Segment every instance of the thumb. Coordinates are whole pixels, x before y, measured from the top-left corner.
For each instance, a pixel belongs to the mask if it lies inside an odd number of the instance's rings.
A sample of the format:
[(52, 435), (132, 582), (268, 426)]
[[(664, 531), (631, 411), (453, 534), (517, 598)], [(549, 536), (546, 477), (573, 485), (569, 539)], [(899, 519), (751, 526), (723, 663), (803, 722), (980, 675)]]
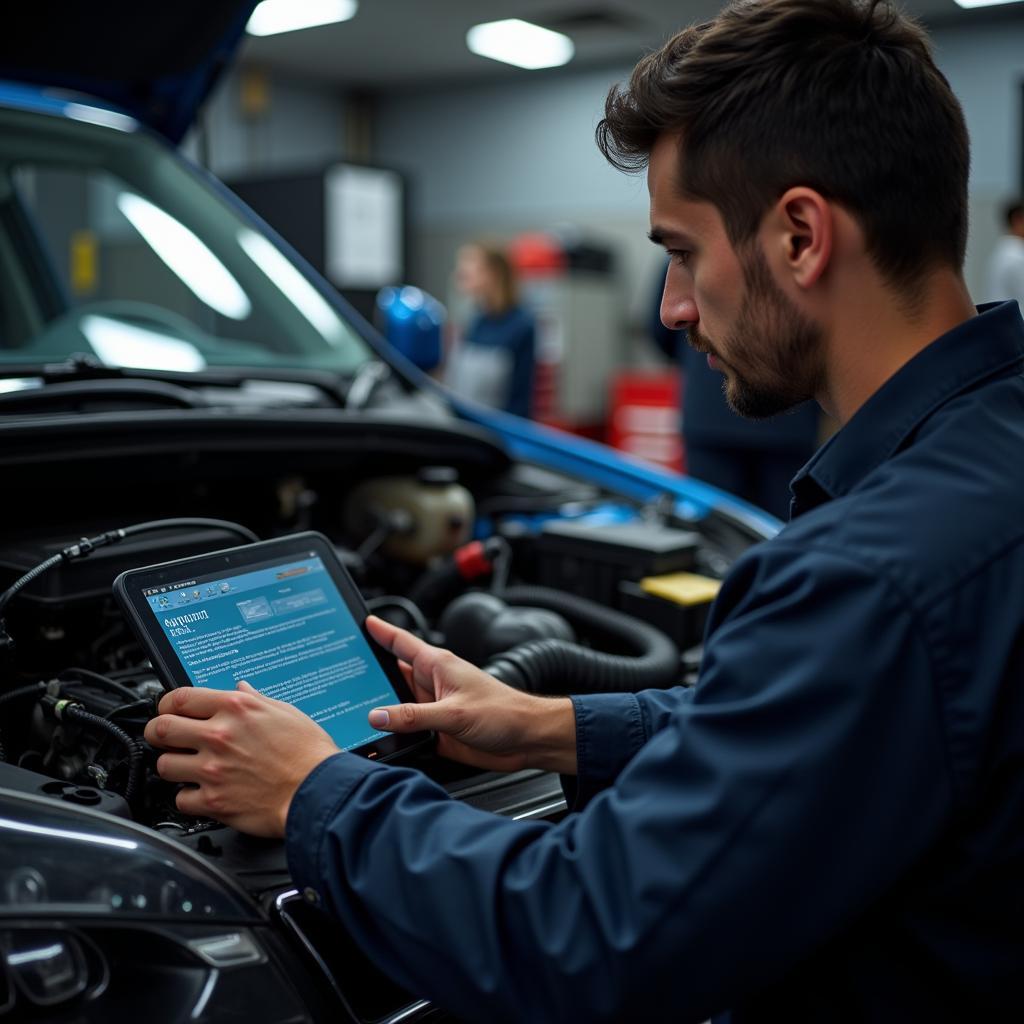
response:
[(245, 680), (239, 680), (236, 685), (236, 689), (246, 692), (255, 693), (259, 692)]
[(368, 721), (372, 727), (394, 733), (407, 733), (423, 731), (435, 731), (443, 733), (456, 733), (462, 724), (462, 715), (456, 710), (442, 701), (422, 704), (408, 703), (387, 707), (372, 709), (368, 715)]

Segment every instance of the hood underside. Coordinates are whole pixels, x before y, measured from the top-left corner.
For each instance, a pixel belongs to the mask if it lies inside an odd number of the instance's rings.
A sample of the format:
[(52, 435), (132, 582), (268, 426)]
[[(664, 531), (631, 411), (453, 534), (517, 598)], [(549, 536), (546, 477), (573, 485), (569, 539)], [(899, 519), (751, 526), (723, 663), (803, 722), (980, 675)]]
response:
[(64, 0), (44, 0), (12, 9), (0, 37), (0, 78), (89, 95), (120, 108), (177, 144), (195, 119), (196, 113), (238, 46), (256, 0), (177, 0), (172, 4), (140, 3), (136, 0), (101, 0), (89, 3), (68, 3)]

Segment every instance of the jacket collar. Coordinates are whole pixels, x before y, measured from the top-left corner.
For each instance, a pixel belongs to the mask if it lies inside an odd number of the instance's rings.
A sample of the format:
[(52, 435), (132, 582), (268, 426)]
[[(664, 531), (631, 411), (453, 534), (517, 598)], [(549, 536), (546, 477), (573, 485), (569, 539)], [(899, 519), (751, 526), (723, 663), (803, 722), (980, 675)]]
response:
[(812, 458), (792, 481), (793, 500), (790, 516), (795, 517), (834, 498), (845, 495), (902, 447), (905, 440), (933, 413), (957, 395), (970, 389), (984, 380), (1024, 365), (1024, 323), (1016, 301), (978, 306), (978, 314), (935, 340), (886, 381), (838, 432)]

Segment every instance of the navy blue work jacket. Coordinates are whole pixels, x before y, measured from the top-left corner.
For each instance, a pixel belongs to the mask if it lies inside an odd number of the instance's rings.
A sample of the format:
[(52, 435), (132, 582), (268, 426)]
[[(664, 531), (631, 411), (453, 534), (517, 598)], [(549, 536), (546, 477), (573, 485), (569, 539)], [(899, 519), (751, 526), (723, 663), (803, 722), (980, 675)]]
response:
[(320, 765), (300, 787), (287, 820), (289, 862), (298, 885), (313, 887), (371, 957), (410, 990), (435, 999), (468, 1020), (493, 1022), (698, 1021), (730, 1009), (734, 1021), (1021, 1021), (1024, 1014), (1024, 326), (1015, 302), (991, 308), (935, 341), (887, 382), (794, 480), (795, 518), (778, 536), (741, 556), (712, 610), (701, 677), (696, 688), (575, 698), (579, 762), (575, 811), (559, 823), (507, 821), (458, 803), (420, 774), (339, 754)]

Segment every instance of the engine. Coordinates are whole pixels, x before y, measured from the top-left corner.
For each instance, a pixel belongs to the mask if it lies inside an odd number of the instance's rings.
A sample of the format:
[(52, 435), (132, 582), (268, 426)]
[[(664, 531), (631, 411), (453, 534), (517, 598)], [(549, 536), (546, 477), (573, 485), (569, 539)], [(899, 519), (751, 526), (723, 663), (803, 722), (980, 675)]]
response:
[[(375, 613), (452, 650), (514, 686), (542, 693), (665, 687), (692, 679), (706, 609), (716, 590), (714, 549), (701, 537), (662, 512), (608, 499), (592, 489), (567, 497), (471, 491), (451, 466), (432, 466), (412, 473), (372, 477), (349, 489), (340, 503), (318, 493), (308, 480), (278, 480), (274, 497), (279, 516), (269, 532), (312, 527), (327, 533)], [(4, 785), (115, 813), (177, 836), (192, 836), (210, 825), (186, 817), (175, 808), (175, 789), (155, 773), (155, 754), (141, 737), (165, 690), (111, 598), (110, 583), (120, 571), (239, 544), (254, 535), (243, 523), (176, 517), (135, 524), (113, 523), (92, 537), (38, 536), (0, 548), (0, 582), (11, 588), (1, 597), (3, 685), (0, 695), (0, 773)], [(449, 782), (463, 771), (427, 757), (426, 770)]]

